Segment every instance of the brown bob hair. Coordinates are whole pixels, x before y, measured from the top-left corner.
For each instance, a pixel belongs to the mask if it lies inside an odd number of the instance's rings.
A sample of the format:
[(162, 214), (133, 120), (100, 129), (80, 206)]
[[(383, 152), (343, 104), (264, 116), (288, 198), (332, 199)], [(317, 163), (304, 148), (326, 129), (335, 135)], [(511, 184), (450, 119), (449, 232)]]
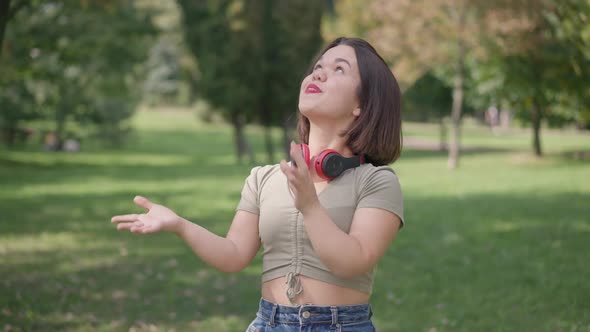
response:
[[(322, 55), (328, 50), (339, 45), (346, 45), (354, 48), (357, 60), (360, 76), (360, 85), (357, 89), (357, 95), (361, 110), (360, 114), (348, 129), (341, 133), (341, 137), (347, 137), (347, 146), (356, 154), (363, 154), (366, 161), (376, 166), (388, 165), (398, 159), (401, 153), (402, 145), (401, 114), (401, 92), (397, 80), (383, 59), (371, 45), (363, 39), (340, 37), (328, 44), (316, 57), (307, 71), (305, 76), (311, 74), (314, 66)], [(310, 125), (309, 119), (300, 113), (297, 128), (300, 142), (308, 144)]]

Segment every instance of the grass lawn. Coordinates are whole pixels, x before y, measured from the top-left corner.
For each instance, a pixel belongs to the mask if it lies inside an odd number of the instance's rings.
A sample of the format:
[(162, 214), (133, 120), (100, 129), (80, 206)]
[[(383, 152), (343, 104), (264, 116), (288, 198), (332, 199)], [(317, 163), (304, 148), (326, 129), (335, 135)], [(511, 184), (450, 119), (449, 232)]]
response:
[[(140, 193), (219, 234), (227, 232), (243, 183), (252, 165), (235, 166), (230, 127), (200, 123), (191, 112), (140, 112), (135, 119), (137, 132), (128, 146), (120, 150), (88, 149), (76, 154), (48, 153), (32, 147), (0, 151), (0, 331), (243, 331), (254, 316), (258, 306), (261, 264), (260, 254), (246, 270), (232, 275), (220, 273), (203, 264), (178, 237), (168, 234), (141, 236), (116, 231), (109, 219), (112, 215), (137, 211), (131, 200)], [(590, 331), (590, 160), (571, 159), (574, 151), (590, 150), (590, 136), (561, 131), (544, 131), (542, 138), (547, 157), (539, 159), (530, 156), (530, 131), (513, 130), (500, 136), (473, 125), (464, 126), (465, 153), (459, 170), (448, 171), (445, 153), (408, 148), (394, 165), (404, 189), (407, 223), (379, 264), (372, 302), (375, 312), (374, 321), (379, 331), (530, 331), (573, 332)], [(436, 125), (405, 124), (405, 137), (436, 141)], [(263, 142), (259, 128), (252, 127), (247, 130), (263, 161)]]

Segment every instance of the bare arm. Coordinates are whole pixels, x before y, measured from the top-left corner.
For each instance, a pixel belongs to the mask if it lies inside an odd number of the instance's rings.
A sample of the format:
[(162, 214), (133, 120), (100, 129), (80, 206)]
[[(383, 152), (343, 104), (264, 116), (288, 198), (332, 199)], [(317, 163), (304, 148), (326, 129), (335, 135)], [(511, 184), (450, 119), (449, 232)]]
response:
[(182, 219), (182, 226), (178, 236), (182, 238), (191, 248), (195, 254), (208, 264), (223, 272), (238, 272), (245, 268), (252, 260), (255, 256), (260, 246), (260, 239), (258, 233), (258, 215), (243, 211), (238, 211), (235, 216), (226, 237), (219, 236), (192, 222)]
[(318, 205), (303, 212), (306, 230), (314, 249), (322, 261), (335, 275), (345, 278), (351, 278), (369, 271), (385, 253), (389, 245), (397, 233), (401, 222), (399, 218), (391, 212), (375, 208), (363, 208), (356, 210), (349, 234), (342, 231), (330, 218), (322, 206)]
[[(360, 208), (356, 210), (349, 233), (342, 231), (331, 219), (320, 203), (308, 169), (304, 166), (298, 167), (292, 167), (282, 160), (281, 169), (287, 178), (294, 197), (296, 208), (303, 214), (305, 227), (313, 247), (322, 261), (335, 275), (345, 278), (350, 278), (361, 274), (371, 269), (383, 255), (399, 229), (401, 222), (400, 218), (394, 213), (378, 208)], [(300, 152), (292, 143), (290, 156), (299, 165), (305, 165)]]
[(133, 214), (114, 216), (111, 221), (118, 224), (116, 229), (123, 230), (128, 230), (133, 233), (142, 234), (154, 233), (162, 231), (176, 234), (188, 244), (196, 255), (208, 264), (223, 272), (238, 272), (247, 266), (255, 256), (260, 246), (260, 239), (258, 233), (258, 215), (243, 211), (237, 211), (226, 237), (219, 236), (198, 225), (191, 222), (181, 217), (163, 205), (155, 204), (143, 197), (138, 196), (134, 198), (134, 202), (148, 211), (144, 214)]

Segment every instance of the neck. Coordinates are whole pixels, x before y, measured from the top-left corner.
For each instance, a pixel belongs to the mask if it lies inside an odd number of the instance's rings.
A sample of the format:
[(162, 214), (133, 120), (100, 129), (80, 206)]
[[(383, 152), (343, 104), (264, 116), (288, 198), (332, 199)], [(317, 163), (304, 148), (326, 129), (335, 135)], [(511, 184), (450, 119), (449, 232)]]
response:
[(332, 149), (346, 157), (350, 157), (354, 155), (350, 149), (346, 146), (346, 137), (339, 136), (343, 130), (339, 128), (330, 128), (328, 129), (320, 127), (311, 123), (310, 125), (309, 140), (308, 144), (310, 149), (311, 156), (316, 156), (324, 150), (328, 149)]

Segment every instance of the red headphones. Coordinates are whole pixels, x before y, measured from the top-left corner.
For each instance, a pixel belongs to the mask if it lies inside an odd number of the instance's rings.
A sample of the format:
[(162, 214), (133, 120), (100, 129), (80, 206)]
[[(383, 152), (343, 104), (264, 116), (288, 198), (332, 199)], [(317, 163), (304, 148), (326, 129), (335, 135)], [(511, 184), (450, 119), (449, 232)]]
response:
[(336, 151), (332, 149), (323, 150), (320, 154), (314, 157), (310, 157), (310, 150), (308, 144), (298, 144), (298, 147), (301, 149), (304, 160), (309, 168), (313, 167), (316, 173), (322, 178), (329, 181), (339, 176), (343, 172), (348, 169), (357, 167), (364, 163), (364, 159), (362, 155), (350, 157), (344, 157)]

